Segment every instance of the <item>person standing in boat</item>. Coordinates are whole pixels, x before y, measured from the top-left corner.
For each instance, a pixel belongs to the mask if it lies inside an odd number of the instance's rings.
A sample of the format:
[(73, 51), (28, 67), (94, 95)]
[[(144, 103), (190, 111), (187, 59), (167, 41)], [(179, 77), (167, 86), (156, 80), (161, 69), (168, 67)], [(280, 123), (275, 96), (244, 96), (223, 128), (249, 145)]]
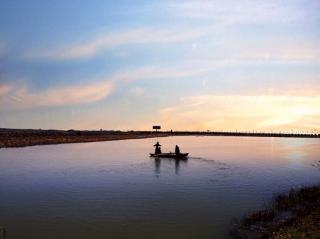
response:
[(175, 154), (178, 155), (180, 154), (180, 149), (178, 145), (176, 145), (175, 148)]
[(154, 146), (155, 148), (155, 154), (161, 154), (161, 146), (158, 141)]

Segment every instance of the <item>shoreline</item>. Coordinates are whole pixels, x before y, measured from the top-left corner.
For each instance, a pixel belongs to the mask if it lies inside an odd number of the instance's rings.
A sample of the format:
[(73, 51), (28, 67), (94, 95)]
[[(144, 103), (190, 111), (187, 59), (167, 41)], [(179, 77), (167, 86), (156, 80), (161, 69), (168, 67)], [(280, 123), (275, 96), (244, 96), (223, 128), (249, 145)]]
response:
[(298, 138), (320, 138), (320, 134), (299, 134), (277, 133), (257, 133), (235, 132), (220, 132), (186, 131), (161, 131), (157, 132), (153, 131), (124, 131), (102, 130), (93, 131), (81, 130), (53, 130), (31, 129), (10, 129), (0, 128), (0, 148), (25, 147), (29, 146), (42, 145), (62, 144), (69, 143), (82, 143), (91, 142), (110, 141), (119, 140), (136, 139), (173, 136), (204, 136), (249, 137), (275, 137)]
[(139, 139), (161, 137), (165, 137), (170, 136), (165, 133), (143, 132), (138, 132), (106, 131), (82, 131), (70, 130), (66, 131), (62, 130), (6, 130), (0, 129), (0, 148), (13, 148), (43, 145), (67, 144), (72, 143), (86, 143), (91, 142), (114, 141), (118, 140)]
[(269, 238), (273, 239), (306, 238), (320, 238), (320, 185), (314, 186), (306, 186), (301, 188), (293, 189), (286, 193), (275, 196), (271, 204), (268, 208), (249, 214), (236, 224), (232, 234), (232, 238), (239, 239), (248, 239)]

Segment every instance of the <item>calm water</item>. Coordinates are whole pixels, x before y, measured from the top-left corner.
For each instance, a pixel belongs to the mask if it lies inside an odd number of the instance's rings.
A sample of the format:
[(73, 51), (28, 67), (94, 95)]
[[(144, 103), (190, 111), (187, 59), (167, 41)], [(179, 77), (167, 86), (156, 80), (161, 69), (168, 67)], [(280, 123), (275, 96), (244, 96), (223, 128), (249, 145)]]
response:
[[(313, 162), (320, 159), (320, 139), (305, 139), (225, 137), (170, 137), (172, 138), (149, 139), (33, 147), (10, 149), (0, 149), (0, 226), (7, 228), (7, 238), (11, 239), (92, 238), (214, 238), (228, 238), (228, 230), (232, 221), (246, 213), (259, 208), (268, 203), (275, 193), (285, 191), (291, 187), (320, 183), (320, 169), (312, 166)], [(173, 151), (175, 144), (179, 145), (182, 151), (190, 152), (191, 158), (186, 162), (178, 162), (166, 159), (158, 161), (148, 157), (148, 152), (152, 152), (152, 146), (158, 139), (163, 146), (163, 151)]]

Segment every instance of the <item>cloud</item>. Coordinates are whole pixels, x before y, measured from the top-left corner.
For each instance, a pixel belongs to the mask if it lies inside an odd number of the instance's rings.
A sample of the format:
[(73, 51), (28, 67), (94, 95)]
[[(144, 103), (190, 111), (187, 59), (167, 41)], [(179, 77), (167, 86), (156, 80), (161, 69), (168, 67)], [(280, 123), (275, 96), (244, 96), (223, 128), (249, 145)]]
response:
[(136, 29), (106, 34), (97, 36), (92, 39), (82, 43), (75, 44), (75, 43), (54, 49), (45, 50), (47, 49), (35, 50), (27, 53), (25, 57), (31, 59), (61, 60), (67, 60), (89, 58), (107, 50), (126, 45), (153, 44), (161, 44), (176, 43), (205, 36), (214, 30), (214, 26), (206, 26), (208, 27), (191, 28), (193, 29), (180, 28), (158, 29), (154, 28), (150, 29)]
[(306, 130), (311, 131), (315, 129), (320, 130), (320, 96), (298, 96), (262, 95), (202, 95), (196, 96), (185, 97), (175, 106), (162, 109), (160, 112), (162, 122), (169, 128), (184, 130), (192, 129), (199, 130), (241, 130), (245, 131), (250, 130), (284, 130), (288, 131), (292, 129), (297, 130)]
[(5, 94), (9, 92), (10, 88), (10, 86), (6, 85), (1, 85), (0, 83), (0, 96)]
[(222, 1), (218, 0), (185, 0), (181, 1), (168, 1), (163, 4), (168, 10), (171, 15), (178, 17), (205, 20), (213, 20), (220, 25), (248, 24), (265, 23), (287, 23), (304, 17), (306, 13), (305, 9), (295, 2), (292, 4), (288, 4), (284, 1), (271, 0), (269, 1), (258, 0), (254, 1), (248, 0), (243, 0), (239, 1), (229, 0)]
[(305, 42), (301, 41), (293, 40), (286, 42), (282, 40), (278, 39), (275, 43), (262, 42), (254, 47), (247, 47), (239, 48), (237, 56), (235, 56), (235, 59), (246, 61), (259, 62), (292, 63), (304, 63), (320, 63), (320, 50), (316, 48), (317, 42)]
[[(234, 55), (226, 53), (222, 58), (196, 58), (186, 59), (177, 62), (173, 65), (148, 65), (126, 71), (116, 72), (98, 80), (100, 83), (83, 86), (71, 86), (64, 88), (55, 89), (39, 92), (32, 92), (29, 88), (15, 85), (0, 85), (0, 95), (6, 96), (1, 99), (3, 107), (10, 108), (29, 108), (43, 106), (49, 106), (66, 105), (83, 103), (97, 101), (104, 98), (110, 93), (114, 86), (121, 86), (121, 84), (129, 84), (135, 81), (150, 80), (170, 80), (174, 79), (199, 78), (199, 84), (206, 86), (209, 81), (215, 81), (215, 78), (211, 79), (211, 72), (217, 72), (220, 68), (234, 66), (266, 63), (270, 62), (274, 63), (309, 62), (319, 63), (320, 53), (318, 50), (311, 51), (309, 47), (296, 48), (290, 52), (291, 46), (278, 48), (273, 48), (271, 45), (270, 49), (264, 49), (260, 51), (241, 51)], [(247, 75), (229, 75), (225, 74), (223, 79), (231, 84), (243, 81), (250, 80)], [(142, 89), (133, 87), (130, 93), (135, 95), (142, 94)], [(292, 82), (299, 80), (301, 83), (301, 76), (296, 77), (292, 76), (294, 78), (288, 79), (284, 78), (280, 80), (288, 80)], [(317, 81), (312, 75), (310, 79), (303, 78), (305, 82), (312, 82)], [(255, 76), (256, 80), (265, 80), (264, 76)], [(263, 94), (269, 90), (264, 88)], [(264, 52), (268, 52), (267, 58)], [(4, 98), (6, 99), (4, 104)]]
[[(309, 16), (307, 10), (295, 1), (291, 4), (276, 0), (266, 1), (259, 0), (255, 1), (247, 0), (240, 1), (228, 0), (224, 1), (212, 0), (197, 1), (193, 0), (185, 1), (165, 1), (159, 4), (154, 4), (152, 11), (160, 9), (164, 11), (165, 16), (180, 16), (184, 19), (190, 17), (201, 18), (200, 20), (194, 19), (188, 24), (174, 20), (174, 27), (170, 25), (147, 27), (123, 30), (115, 32), (105, 32), (94, 36), (86, 37), (82, 42), (71, 42), (49, 49), (32, 49), (24, 54), (24, 58), (36, 60), (60, 61), (84, 59), (92, 58), (109, 50), (126, 46), (152, 44), (166, 44), (187, 43), (191, 46), (190, 51), (198, 55), (207, 55), (218, 57), (218, 53), (225, 55), (234, 53), (244, 55), (236, 58), (266, 61), (290, 61), (297, 60), (312, 61), (316, 56), (319, 60), (319, 50), (315, 50), (318, 42), (303, 49), (306, 42), (296, 42), (298, 38), (304, 37), (285, 33), (269, 34), (269, 29), (273, 22), (277, 24), (295, 19), (302, 20)], [(246, 27), (242, 33), (240, 28), (229, 30), (230, 25), (247, 23), (252, 24), (261, 22), (266, 24), (266, 30), (258, 30), (253, 26), (250, 33)], [(122, 58), (130, 54), (120, 48), (118, 53), (113, 53), (114, 56)], [(210, 41), (200, 42), (193, 40), (200, 40), (210, 35)], [(214, 49), (209, 47), (215, 46)], [(166, 52), (164, 54), (171, 54)]]
[[(316, 50), (312, 51), (308, 48), (302, 49), (296, 49), (291, 52), (288, 48), (283, 48), (280, 52), (276, 51), (244, 52), (239, 52), (239, 54), (233, 55), (227, 55), (222, 58), (211, 59), (201, 58), (189, 59), (178, 61), (173, 65), (151, 65), (143, 66), (139, 68), (115, 73), (110, 76), (110, 80), (121, 82), (129, 82), (145, 80), (147, 79), (151, 80), (168, 79), (166, 80), (175, 79), (181, 79), (195, 77), (205, 77), (205, 79), (210, 78), (210, 72), (216, 72), (222, 68), (226, 67), (226, 68), (234, 66), (252, 66), (272, 63), (273, 64), (294, 64), (307, 63), (320, 64), (320, 51)], [(248, 80), (248, 76), (239, 76), (231, 81), (238, 81)], [(261, 75), (256, 76), (257, 80), (261, 79), (265, 79), (265, 76)], [(304, 76), (304, 80), (308, 81), (313, 80)], [(297, 77), (292, 80), (297, 81)], [(208, 83), (208, 79), (203, 84)], [(301, 76), (298, 80), (301, 81)], [(291, 80), (289, 79), (281, 79), (284, 80)], [(266, 52), (269, 54), (266, 56)]]
[(145, 93), (145, 89), (142, 87), (135, 87), (131, 89), (130, 88), (130, 93), (135, 96), (140, 96), (144, 94)]
[(172, 79), (185, 78), (189, 77), (198, 76), (204, 73), (208, 72), (209, 68), (206, 66), (197, 68), (192, 66), (189, 62), (185, 62), (174, 66), (146, 66), (136, 69), (113, 74), (110, 79), (114, 81), (125, 82), (130, 82), (149, 79), (151, 80), (164, 79)]
[(199, 46), (195, 43), (194, 42), (191, 46), (192, 51), (196, 51), (198, 47)]
[[(26, 86), (18, 85), (0, 85), (0, 96), (2, 96), (0, 104), (1, 109), (13, 109), (34, 108), (44, 106), (54, 106), (71, 105), (98, 101), (108, 96), (117, 85), (126, 84), (136, 81), (149, 79), (153, 80), (162, 79), (171, 79), (189, 77), (199, 75), (204, 69), (193, 69), (189, 68), (189, 72), (182, 68), (181, 69), (173, 67), (157, 66), (146, 66), (136, 69), (115, 73), (97, 80), (99, 83), (80, 86), (70, 86), (59, 88), (54, 88), (47, 90), (34, 92)], [(129, 91), (134, 95), (140, 95), (144, 93), (144, 88), (138, 87), (134, 87)]]
[(6, 91), (3, 95), (3, 98), (0, 103), (1, 109), (19, 109), (41, 107), (59, 106), (66, 105), (70, 105), (95, 102), (103, 99), (111, 93), (113, 89), (113, 84), (108, 81), (102, 81), (104, 82), (81, 86), (71, 86), (63, 88), (59, 88), (51, 89), (44, 91), (37, 92), (33, 92), (26, 87), (11, 88), (10, 92)]
[[(264, 59), (263, 54), (255, 54), (248, 52), (244, 55), (232, 56), (219, 59), (193, 59), (177, 62), (174, 66), (170, 65), (149, 65), (134, 69), (114, 73), (97, 80), (99, 83), (82, 86), (71, 86), (55, 89), (55, 88), (44, 91), (36, 92), (31, 91), (28, 87), (16, 85), (0, 85), (0, 95), (2, 95), (1, 106), (7, 108), (29, 108), (43, 106), (52, 106), (76, 104), (97, 101), (102, 99), (109, 95), (115, 85), (121, 87), (121, 84), (129, 84), (136, 81), (149, 80), (163, 80), (182, 79), (199, 77), (199, 84), (206, 86), (210, 80), (215, 80), (210, 78), (210, 73), (215, 71), (223, 67), (235, 66), (243, 64), (254, 64), (261, 62), (269, 62), (288, 63), (292, 61), (296, 62), (299, 58), (307, 60), (311, 59), (317, 59), (318, 51), (314, 51), (316, 55), (310, 56), (312, 52), (307, 49), (306, 54), (301, 50), (297, 49), (291, 53), (285, 49), (281, 50), (290, 53), (290, 57), (282, 56), (281, 53), (269, 54), (268, 59)], [(224, 79), (230, 83), (240, 81), (248, 80), (248, 77), (240, 75), (233, 79), (225, 75)], [(130, 92), (134, 95), (138, 95), (143, 93), (143, 89), (138, 87), (133, 87)], [(277, 90), (271, 89), (274, 92), (284, 93), (279, 85)], [(310, 82), (314, 81), (313, 76), (309, 79), (303, 77), (306, 82)], [(270, 89), (264, 89), (261, 93), (269, 92)], [(256, 80), (263, 79), (263, 76), (259, 76)], [(296, 77), (291, 79), (291, 81), (297, 81)], [(294, 52), (302, 53), (295, 55)], [(314, 91), (312, 88), (309, 93)], [(305, 92), (299, 92), (300, 95)], [(307, 90), (304, 86), (303, 90)], [(307, 57), (300, 57), (307, 55)]]

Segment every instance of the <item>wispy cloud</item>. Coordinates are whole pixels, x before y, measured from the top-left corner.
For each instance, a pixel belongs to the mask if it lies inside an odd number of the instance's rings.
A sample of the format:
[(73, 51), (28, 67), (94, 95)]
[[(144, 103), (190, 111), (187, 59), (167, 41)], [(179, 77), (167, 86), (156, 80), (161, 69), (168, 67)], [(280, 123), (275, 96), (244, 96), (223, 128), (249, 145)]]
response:
[[(167, 80), (171, 79), (195, 76), (200, 74), (204, 69), (184, 71), (181, 69), (175, 69), (174, 67), (154, 66), (146, 66), (140, 68), (116, 73), (97, 79), (93, 78), (94, 81), (99, 83), (88, 84), (79, 86), (68, 86), (57, 88), (52, 88), (47, 90), (33, 91), (27, 86), (19, 84), (13, 85), (0, 85), (0, 96), (2, 97), (0, 103), (1, 109), (12, 109), (35, 108), (44, 106), (47, 107), (69, 105), (94, 102), (106, 98), (114, 89), (114, 88), (123, 84), (129, 84), (133, 82), (148, 79), (152, 80), (161, 79)], [(141, 95), (144, 91), (144, 89), (140, 87), (135, 87), (131, 89), (131, 93), (135, 95)]]
[(178, 17), (206, 20), (214, 20), (220, 25), (247, 24), (253, 24), (266, 22), (269, 23), (286, 23), (304, 17), (306, 13), (302, 7), (296, 2), (290, 5), (283, 1), (269, 0), (271, 1), (255, 0), (257, 1), (245, 0), (240, 1), (228, 0), (223, 1), (215, 0), (203, 0), (199, 1), (195, 0), (183, 0), (181, 1), (166, 1), (164, 4), (171, 14)]
[[(237, 39), (228, 37), (229, 32), (221, 32), (221, 30), (233, 25), (246, 23), (250, 24), (263, 23), (270, 25), (273, 22), (277, 24), (307, 17), (309, 17), (307, 10), (303, 8), (296, 1), (292, 4), (286, 4), (285, 2), (273, 0), (269, 1), (252, 1), (248, 0), (240, 1), (226, 0), (228, 1), (206, 0), (201, 1), (189, 0), (184, 1), (165, 1), (160, 4), (155, 4), (154, 9), (160, 8), (169, 16), (180, 16), (184, 19), (189, 17), (202, 18), (198, 21), (194, 20), (192, 24), (184, 24), (179, 21), (173, 26), (168, 25), (148, 27), (147, 23), (145, 27), (127, 29), (116, 32), (107, 32), (92, 36), (88, 36), (80, 42), (70, 42), (51, 49), (32, 49), (24, 54), (23, 58), (56, 61), (74, 60), (90, 58), (103, 53), (109, 50), (129, 45), (159, 44), (190, 43), (190, 49), (194, 51), (198, 49), (197, 39), (214, 34), (212, 37), (212, 42), (217, 42), (222, 41), (223, 43), (220, 47), (227, 49), (243, 48), (247, 51), (259, 48), (255, 54), (261, 54), (257, 57), (265, 59), (280, 58), (283, 60), (291, 60), (295, 58), (299, 55), (299, 59), (312, 60), (315, 54), (311, 51), (315, 49), (314, 45), (311, 50), (303, 51), (300, 50), (303, 46), (298, 45), (298, 49), (292, 48), (290, 50), (286, 44), (290, 44), (292, 37), (285, 39), (286, 43), (282, 44), (279, 36), (267, 36), (265, 44), (259, 44), (259, 42), (249, 42), (248, 46), (238, 45), (249, 40), (238, 32), (236, 35)], [(206, 50), (207, 53), (215, 56), (219, 49)], [(120, 51), (119, 56), (123, 56), (124, 53)], [(260, 38), (256, 36), (252, 38), (256, 40)]]
[[(320, 64), (320, 51), (309, 48), (297, 48), (290, 52), (290, 48), (282, 47), (279, 51), (277, 48), (271, 49), (267, 49), (256, 52), (256, 51), (247, 52), (245, 51), (234, 54), (226, 55), (221, 58), (196, 58), (177, 61), (174, 65), (170, 64), (163, 65), (146, 65), (139, 68), (128, 70), (124, 70), (120, 72), (115, 72), (109, 76), (109, 79), (115, 82), (126, 82), (126, 83), (148, 79), (151, 80), (156, 80), (160, 79), (164, 80), (181, 79), (183, 80), (187, 78), (198, 77), (209, 77), (211, 72), (215, 72), (220, 70), (225, 67), (258, 65), (269, 64), (303, 64), (307, 63), (316, 64)], [(243, 81), (246, 76), (239, 76), (232, 81)], [(263, 75), (256, 76), (257, 80), (264, 79)], [(315, 81), (315, 79), (309, 77), (308, 81)], [(304, 81), (308, 78), (304, 76)], [(268, 79), (271, 81), (277, 79)], [(284, 80), (291, 80), (289, 79), (281, 79)]]
[(192, 63), (185, 62), (175, 65), (177, 66), (160, 66), (162, 65), (154, 66), (146, 66), (136, 69), (115, 73), (110, 77), (113, 81), (124, 82), (130, 82), (148, 79), (150, 80), (165, 79), (169, 80), (172, 79), (186, 78), (191, 77), (198, 76), (202, 74), (207, 73), (210, 69), (206, 66), (201, 67), (197, 68), (197, 67), (192, 68)]
[(17, 109), (54, 106), (71, 105), (83, 103), (88, 103), (98, 101), (103, 99), (111, 93), (113, 89), (113, 84), (108, 81), (102, 81), (104, 82), (92, 84), (80, 86), (71, 86), (62, 88), (58, 88), (37, 92), (32, 91), (26, 87), (22, 87), (18, 86), (17, 88), (11, 87), (11, 91), (6, 91), (3, 93), (3, 97), (0, 103), (1, 109)]
[(145, 89), (142, 87), (134, 87), (130, 89), (130, 93), (135, 96), (140, 96), (144, 94), (145, 93)]
[(153, 44), (156, 43), (161, 44), (176, 43), (205, 36), (214, 30), (214, 26), (206, 26), (208, 27), (194, 28), (179, 28), (159, 29), (155, 28), (145, 29), (133, 29), (125, 31), (112, 33), (103, 34), (95, 37), (82, 43), (71, 43), (68, 45), (47, 50), (47, 49), (34, 50), (26, 54), (26, 58), (36, 59), (59, 60), (65, 60), (86, 58), (90, 58), (107, 50), (110, 49), (125, 45)]
[[(130, 84), (136, 81), (149, 80), (162, 80), (183, 79), (194, 77), (207, 77), (210, 72), (222, 67), (233, 65), (256, 63), (257, 59), (266, 60), (263, 56), (246, 55), (246, 56), (229, 58), (217, 60), (187, 60), (179, 62), (174, 66), (164, 65), (151, 65), (125, 71), (117, 72), (98, 79), (93, 79), (99, 83), (90, 84), (83, 86), (70, 86), (63, 88), (55, 88), (44, 91), (34, 92), (27, 87), (22, 87), (18, 85), (0, 85), (0, 95), (4, 96), (1, 105), (6, 108), (33, 108), (43, 106), (53, 106), (70, 105), (98, 101), (108, 96), (114, 88), (119, 88), (123, 84)], [(135, 95), (142, 95), (144, 89), (140, 87), (133, 87), (130, 92)], [(317, 95), (313, 89), (309, 89), (308, 95)], [(300, 95), (304, 93), (306, 89), (304, 88), (299, 91), (293, 91)], [(277, 59), (281, 61), (281, 55), (275, 58), (273, 54), (272, 59)], [(260, 95), (270, 91), (270, 89), (265, 89)], [(272, 90), (273, 93), (277, 93), (277, 90)], [(286, 62), (288, 60), (285, 56)], [(200, 84), (204, 82), (199, 81)], [(293, 59), (297, 59), (295, 56)], [(287, 92), (291, 92), (289, 89)]]
[(10, 86), (6, 85), (1, 85), (0, 83), (0, 96), (5, 94), (9, 92), (10, 88)]

